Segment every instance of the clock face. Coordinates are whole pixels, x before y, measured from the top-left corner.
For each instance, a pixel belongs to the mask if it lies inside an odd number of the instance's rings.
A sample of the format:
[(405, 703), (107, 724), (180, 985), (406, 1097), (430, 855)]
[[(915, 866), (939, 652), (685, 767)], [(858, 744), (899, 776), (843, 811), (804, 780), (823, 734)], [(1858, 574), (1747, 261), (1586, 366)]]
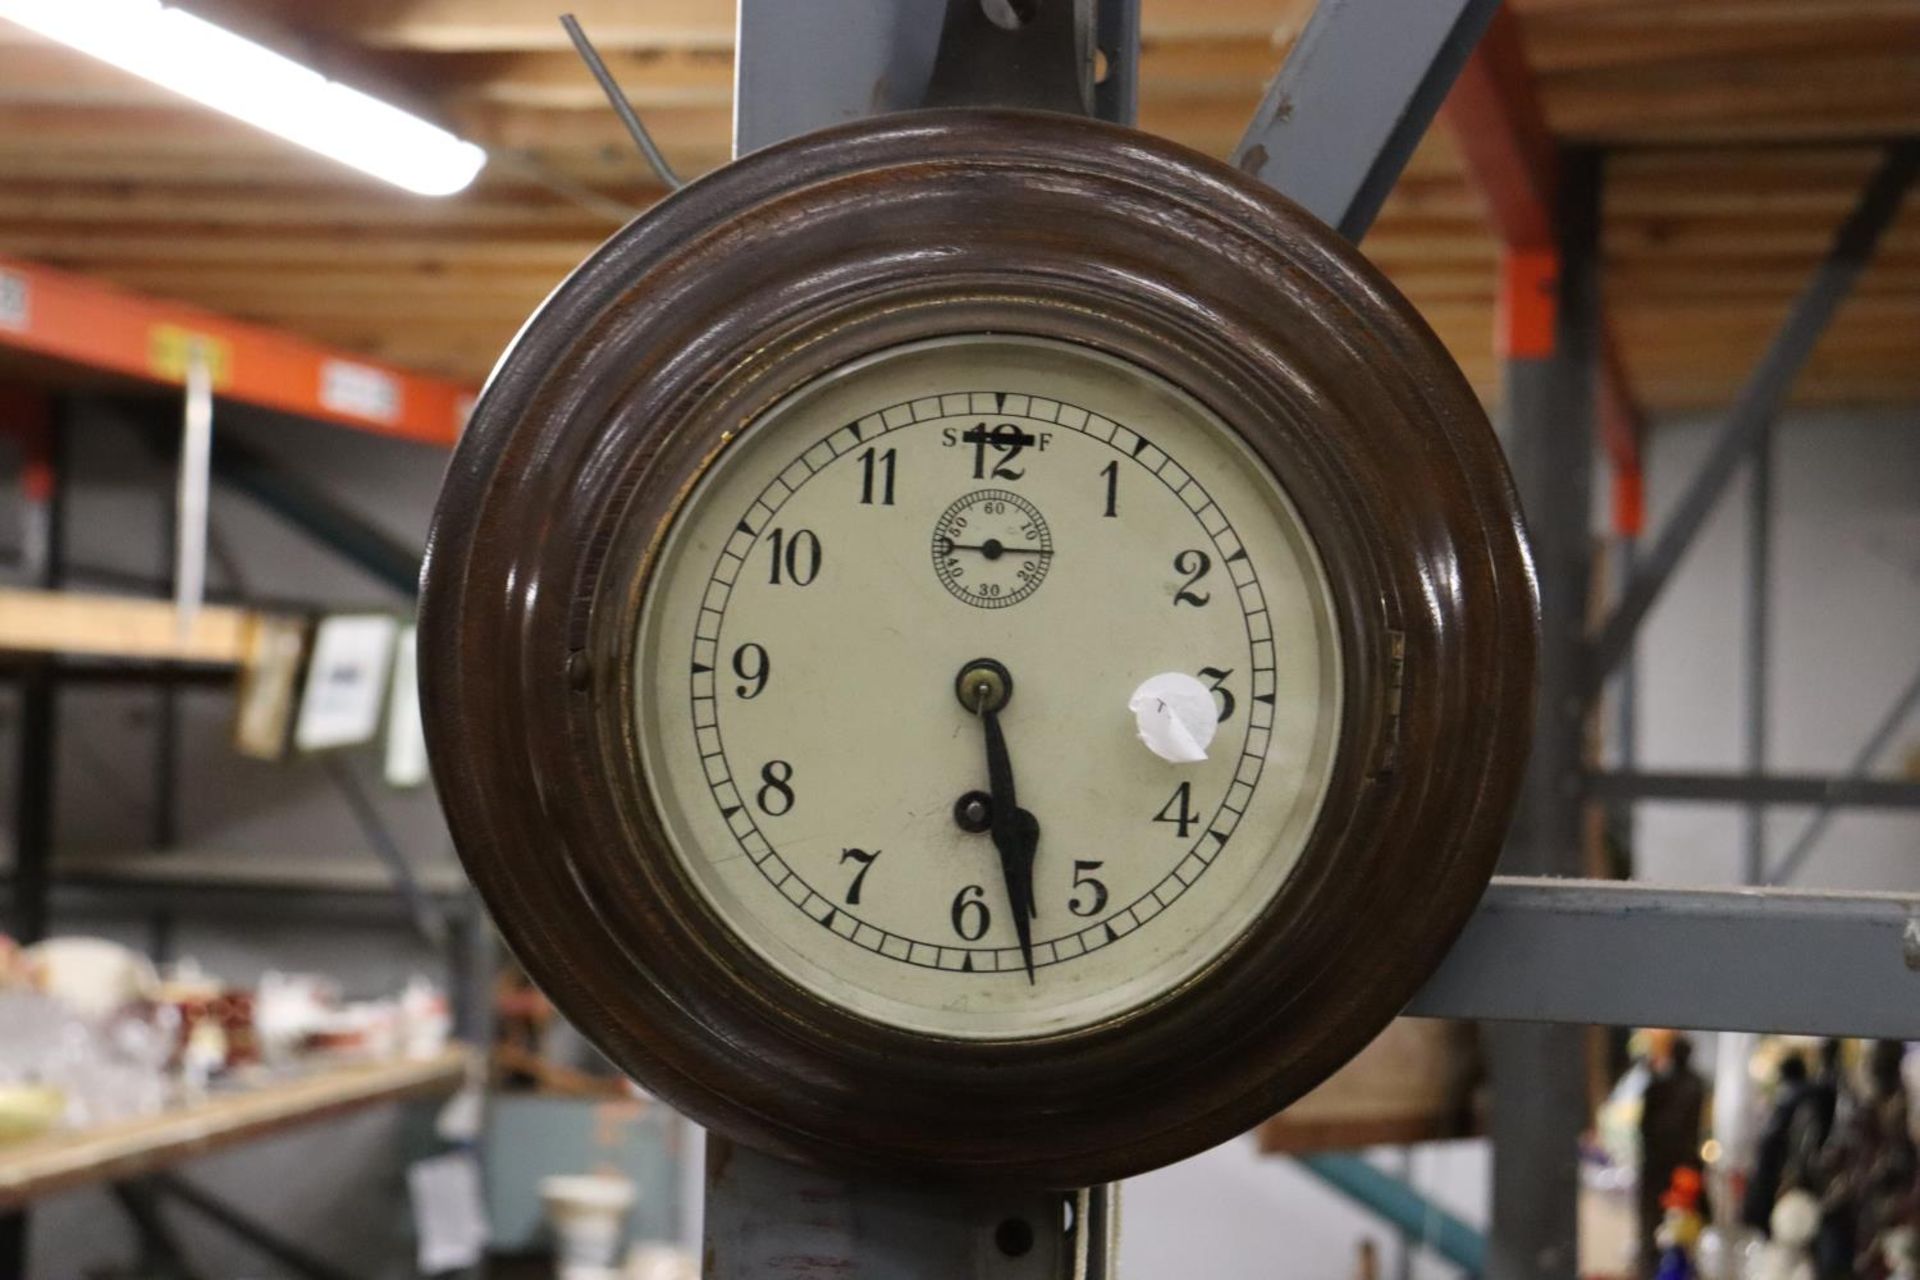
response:
[[(1221, 956), (1272, 900), (1298, 860), (1325, 796), (1340, 730), (1342, 664), (1325, 571), (1288, 496), (1222, 420), (1157, 375), (1080, 346), (982, 334), (900, 346), (835, 370), (777, 404), (722, 448), (677, 514), (642, 600), (634, 682), (642, 764), (674, 852), (709, 905), (744, 943), (816, 997), (886, 1025), (969, 1039), (1027, 1039), (1087, 1027), (1156, 1000)], [(1175, 763), (1146, 745), (1129, 700), (1146, 680), (1176, 672), (1210, 690), (1217, 727), (1201, 761)]]

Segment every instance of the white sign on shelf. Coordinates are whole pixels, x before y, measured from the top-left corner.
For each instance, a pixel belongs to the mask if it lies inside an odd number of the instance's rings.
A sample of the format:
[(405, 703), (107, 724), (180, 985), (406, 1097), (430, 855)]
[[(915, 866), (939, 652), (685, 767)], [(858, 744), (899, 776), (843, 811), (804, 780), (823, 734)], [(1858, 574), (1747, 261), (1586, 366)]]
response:
[(293, 743), (298, 750), (313, 751), (354, 745), (371, 741), (379, 728), (400, 623), (389, 614), (337, 615), (323, 619), (317, 627)]
[(387, 783), (395, 787), (417, 787), (426, 782), (429, 775), (428, 759), (418, 695), (417, 670), (417, 629), (409, 624), (400, 631), (395, 649), (388, 717), (384, 772)]
[(414, 1162), (407, 1171), (416, 1232), (418, 1270), (428, 1276), (478, 1265), (491, 1235), (487, 1217), (478, 1159), (470, 1152), (455, 1152)]

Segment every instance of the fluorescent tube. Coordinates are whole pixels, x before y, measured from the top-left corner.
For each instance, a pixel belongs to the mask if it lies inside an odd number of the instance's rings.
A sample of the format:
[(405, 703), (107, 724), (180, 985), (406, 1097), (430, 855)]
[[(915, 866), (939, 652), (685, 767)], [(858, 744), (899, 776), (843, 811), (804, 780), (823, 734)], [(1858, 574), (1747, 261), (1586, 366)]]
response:
[(0, 0), (0, 16), (273, 134), (421, 195), (444, 196), (468, 187), (486, 160), (483, 149), (396, 107), (341, 84), (223, 28), (155, 0)]

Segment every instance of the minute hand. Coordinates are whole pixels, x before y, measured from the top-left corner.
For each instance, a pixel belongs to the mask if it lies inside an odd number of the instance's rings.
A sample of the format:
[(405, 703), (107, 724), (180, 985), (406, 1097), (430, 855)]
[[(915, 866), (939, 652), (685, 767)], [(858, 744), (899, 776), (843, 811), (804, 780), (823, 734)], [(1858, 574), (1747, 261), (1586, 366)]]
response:
[(1038, 914), (1033, 893), (1033, 866), (1041, 829), (1034, 815), (1018, 806), (1012, 765), (996, 710), (983, 709), (979, 712), (985, 728), (991, 811), (990, 834), (998, 853), (1017, 934), (1030, 985), (1034, 980), (1030, 919)]

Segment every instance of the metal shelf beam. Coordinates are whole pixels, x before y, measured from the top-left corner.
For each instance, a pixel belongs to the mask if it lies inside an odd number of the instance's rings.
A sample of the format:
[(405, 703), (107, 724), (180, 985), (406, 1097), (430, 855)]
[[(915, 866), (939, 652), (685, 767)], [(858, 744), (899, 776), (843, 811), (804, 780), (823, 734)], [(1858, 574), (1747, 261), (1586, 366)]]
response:
[(387, 436), (449, 448), (457, 439), (475, 390), (451, 381), (417, 374), (188, 305), (153, 298), (18, 259), (0, 258), (0, 284), (16, 303), (0, 316), (0, 352), (10, 349), (63, 364), (164, 385), (181, 386), (192, 354), (206, 359), (219, 397)]
[(1499, 877), (1445, 962), (1406, 1011), (1412, 1016), (1920, 1039), (1920, 895), (1815, 892), (1773, 889), (1687, 889), (1626, 882)]
[(1322, 0), (1314, 10), (1233, 154), (1233, 164), (1279, 190), (1355, 242), (1361, 240), (1498, 7), (1496, 0), (1431, 0), (1410, 6), (1393, 0)]
[(1720, 773), (1714, 772), (1612, 772), (1587, 775), (1587, 795), (1606, 801), (1630, 800), (1711, 802), (1905, 809), (1920, 808), (1920, 782), (1847, 776)]

